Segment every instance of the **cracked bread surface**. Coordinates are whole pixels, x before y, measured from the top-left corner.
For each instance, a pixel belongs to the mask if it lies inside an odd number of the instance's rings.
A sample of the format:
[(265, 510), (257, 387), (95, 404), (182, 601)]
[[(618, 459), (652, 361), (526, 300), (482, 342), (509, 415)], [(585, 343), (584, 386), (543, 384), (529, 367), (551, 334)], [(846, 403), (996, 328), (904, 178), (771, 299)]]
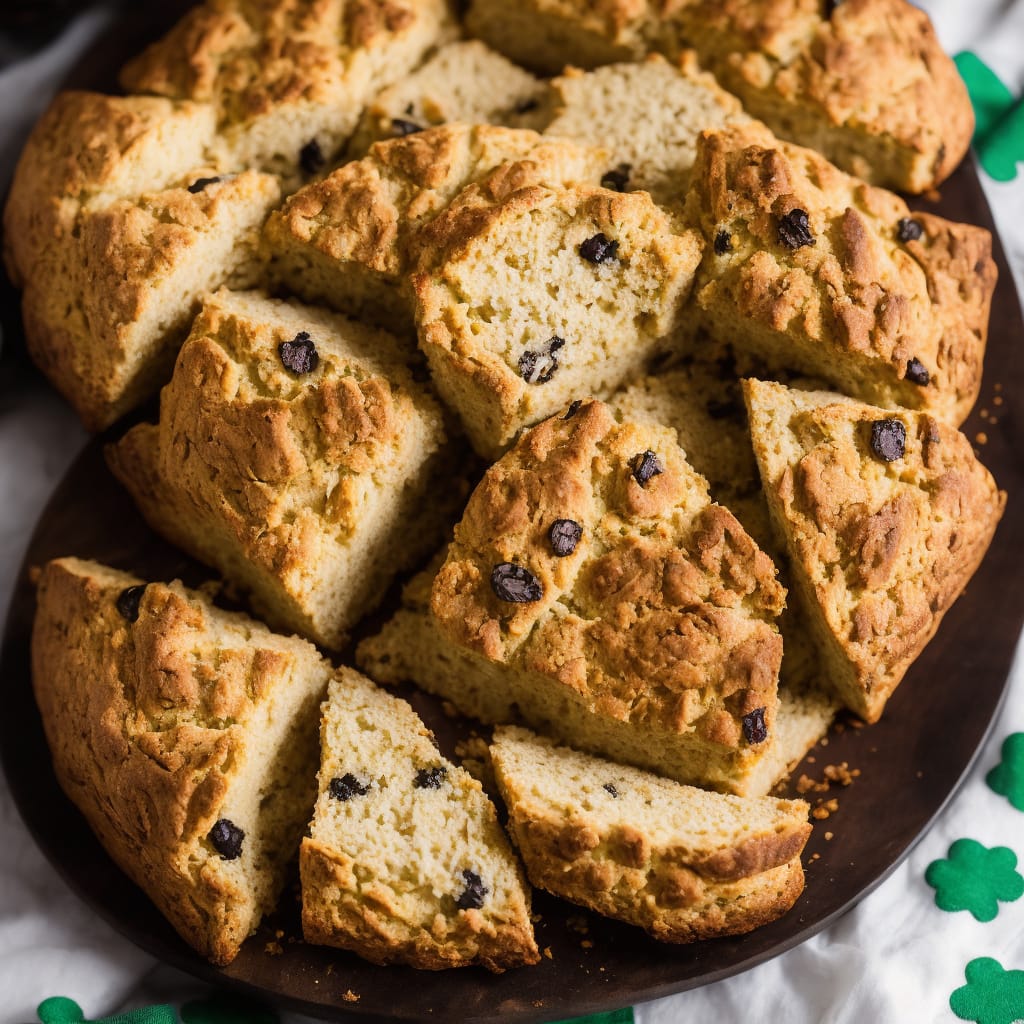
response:
[(399, 332), (412, 332), (412, 297), (407, 278), (415, 263), (415, 238), (469, 185), (485, 178), (489, 192), (500, 198), (531, 185), (598, 181), (606, 160), (601, 150), (542, 137), (532, 131), (485, 125), (451, 124), (375, 144), (365, 158), (351, 162), (296, 193), (268, 221), (263, 239), (270, 280), (310, 301), (323, 301), (337, 309), (363, 316)]
[[(266, 298), (260, 294), (221, 291), (206, 299), (162, 397), (159, 425), (139, 424), (108, 452), (108, 460), (153, 528), (248, 591), (261, 615), (334, 649), (341, 645), (349, 627), (379, 599), (394, 573), (435, 548), (459, 494), (447, 485), (439, 496), (434, 490), (443, 473), (445, 435), (440, 408), (423, 386), (414, 382), (396, 338), (334, 314)], [(319, 361), (308, 373), (295, 372), (282, 362), (281, 346), (303, 341), (313, 343)], [(418, 529), (410, 534), (406, 524), (415, 517)]]
[[(913, 218), (902, 198), (849, 177), (814, 152), (776, 140), (760, 126), (749, 125), (701, 134), (687, 214), (707, 240), (694, 292), (707, 331), (760, 359), (768, 368), (810, 373), (873, 404), (923, 409), (953, 424), (963, 421), (978, 393), (986, 337), (985, 326), (996, 274), (988, 231), (935, 218)], [(951, 285), (971, 260), (976, 280), (962, 289)], [(907, 243), (899, 237), (911, 221), (929, 236)]]
[(284, 0), (208, 0), (189, 11), (166, 36), (149, 47), (122, 70), (121, 81), (128, 91), (210, 103), (216, 108), (220, 146), (232, 164), (272, 171), (297, 184), (305, 147), (315, 142), (319, 161), (328, 161), (338, 154), (356, 126), (364, 105), (382, 88), (412, 70), (430, 48), (448, 32), (451, 15), (445, 0), (317, 0), (313, 4)]
[[(710, 502), (706, 482), (689, 467), (670, 429), (617, 422), (606, 404), (590, 400), (529, 430), (512, 450), (488, 471), (470, 499), (432, 590), (431, 606), (441, 632), (502, 681), (502, 691), (529, 724), (581, 746), (688, 781), (726, 789), (737, 786), (768, 749), (776, 707), (777, 673), (783, 647), (774, 623), (785, 601), (772, 564), (727, 509)], [(577, 540), (571, 551), (559, 556), (549, 534), (556, 522), (574, 524)], [(471, 706), (455, 688), (445, 696), (467, 713), (479, 714), (488, 708)], [(511, 597), (501, 581), (511, 575), (527, 588)], [(750, 733), (751, 715), (765, 719), (764, 734)]]
[(401, 963), (429, 970), (481, 964), (494, 971), (535, 963), (539, 958), (530, 917), (530, 896), (523, 872), (497, 819), (495, 808), (475, 778), (440, 755), (430, 732), (406, 702), (386, 693), (352, 669), (341, 668), (331, 683), (321, 716), (322, 759), (319, 775), (319, 795), (309, 835), (303, 840), (300, 856), (305, 941), (348, 949), (378, 964)]
[[(33, 684), (58, 780), (116, 863), (150, 898), (186, 941), (219, 966), (230, 962), (280, 894), (287, 864), (297, 849), (315, 798), (317, 710), (332, 670), (311, 645), (297, 638), (276, 635), (248, 617), (215, 609), (206, 598), (175, 583), (148, 583), (135, 606), (137, 617), (131, 622), (120, 609), (126, 588), (143, 586), (142, 579), (90, 562), (66, 557), (49, 563), (41, 573), (32, 642)], [(244, 833), (237, 856), (224, 857), (215, 845), (210, 831), (224, 819)]]
[(458, 413), (475, 450), (495, 459), (523, 428), (542, 420), (581, 394), (606, 397), (681, 331), (684, 305), (702, 249), (696, 232), (680, 227), (643, 192), (623, 193), (581, 185), (562, 187), (534, 186), (500, 195), (486, 182), (469, 187), (417, 236), (418, 268), (412, 279), (418, 337), (440, 395)]
[(740, 797), (711, 793), (572, 750), (517, 727), (499, 727), (489, 748), (499, 791), (509, 810), (509, 829), (534, 885), (610, 917), (642, 927), (658, 940), (679, 943), (750, 931), (788, 912), (804, 887), (800, 854), (811, 832), (806, 801)]
[[(1006, 499), (963, 435), (923, 412), (882, 410), (830, 392), (801, 392), (750, 379), (744, 383), (755, 451), (771, 515), (787, 546), (793, 586), (826, 667), (825, 675), (845, 704), (868, 721), (876, 721), (905, 672), (936, 631), (945, 612), (957, 598), (983, 558), (1003, 510)], [(880, 423), (904, 436), (895, 450), (880, 447), (873, 437)]]

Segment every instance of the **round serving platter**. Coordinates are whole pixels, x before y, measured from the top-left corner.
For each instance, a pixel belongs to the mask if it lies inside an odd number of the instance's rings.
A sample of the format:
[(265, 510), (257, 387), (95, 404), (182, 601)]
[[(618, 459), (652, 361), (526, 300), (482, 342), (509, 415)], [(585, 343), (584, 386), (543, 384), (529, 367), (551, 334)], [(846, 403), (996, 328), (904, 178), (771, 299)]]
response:
[[(804, 855), (807, 888), (789, 915), (748, 935), (675, 947), (654, 942), (640, 930), (605, 920), (536, 891), (534, 899), (538, 945), (546, 952), (539, 965), (494, 976), (479, 968), (435, 973), (373, 966), (354, 955), (302, 943), (296, 885), (288, 885), (277, 913), (264, 923), (229, 967), (217, 970), (193, 952), (110, 860), (56, 782), (31, 689), (29, 646), (34, 605), (31, 569), (58, 555), (89, 557), (155, 579), (181, 578), (193, 586), (212, 575), (150, 532), (104, 464), (101, 439), (88, 444), (60, 484), (38, 522), (17, 581), (0, 658), (4, 713), (0, 718), (0, 755), (13, 796), (28, 827), (44, 853), (75, 891), (116, 929), (156, 957), (211, 982), (237, 988), (291, 1009), (330, 1020), (389, 1019), (424, 1021), (549, 1021), (637, 1003), (720, 980), (776, 956), (821, 930), (870, 892), (895, 868), (951, 798), (976, 756), (1001, 706), (1011, 660), (1024, 618), (1024, 575), (1015, 570), (1024, 542), (1024, 426), (1018, 413), (1024, 386), (1024, 326), (1004, 254), (996, 238), (993, 249), (1001, 277), (993, 305), (984, 388), (974, 412), (963, 428), (1009, 498), (1008, 511), (980, 570), (890, 702), (882, 722), (867, 729), (841, 723), (793, 774), (820, 779), (825, 765), (846, 762), (861, 773), (850, 787), (832, 791), (840, 808), (826, 821), (818, 821)], [(74, 84), (110, 88), (108, 70), (166, 27), (166, 8), (157, 26), (135, 20), (107, 36), (73, 77)], [(995, 229), (973, 166), (964, 165), (933, 201), (913, 200), (912, 206)], [(448, 754), (467, 727), (444, 716), (437, 700), (406, 691)]]

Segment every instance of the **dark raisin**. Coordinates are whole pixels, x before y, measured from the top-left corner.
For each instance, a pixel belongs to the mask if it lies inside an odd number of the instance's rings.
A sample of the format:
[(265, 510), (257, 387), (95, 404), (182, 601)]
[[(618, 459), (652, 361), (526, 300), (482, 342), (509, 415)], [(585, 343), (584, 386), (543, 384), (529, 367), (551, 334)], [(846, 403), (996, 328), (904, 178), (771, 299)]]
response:
[(549, 537), (554, 554), (558, 557), (565, 557), (573, 553), (582, 535), (582, 527), (576, 522), (570, 519), (557, 519), (552, 525), (549, 531)]
[(218, 183), (223, 179), (219, 176), (201, 177), (195, 180), (192, 184), (188, 186), (188, 192), (195, 194), (202, 192), (207, 186)]
[(443, 766), (434, 766), (429, 768), (419, 769), (414, 780), (414, 787), (421, 789), (439, 789), (447, 777), (447, 768)]
[(768, 732), (765, 720), (766, 707), (759, 707), (743, 716), (742, 723), (743, 734), (747, 742), (751, 744), (758, 744), (767, 740)]
[(347, 773), (343, 776), (332, 778), (329, 784), (329, 792), (332, 797), (344, 803), (355, 796), (365, 796), (371, 788), (369, 783), (364, 783), (351, 773)]
[(278, 350), (281, 361), (285, 368), (297, 374), (304, 374), (312, 372), (316, 369), (319, 363), (319, 356), (314, 343), (307, 332), (303, 331), (298, 333), (294, 339), (280, 344)]
[(130, 623), (138, 621), (141, 600), (147, 584), (143, 584), (125, 588), (118, 596), (116, 600), (116, 607), (121, 616)]
[(528, 384), (545, 384), (552, 379), (559, 366), (558, 360), (554, 353), (564, 347), (564, 339), (554, 335), (541, 350), (525, 350), (518, 360), (518, 367), (520, 375)]
[(713, 400), (707, 402), (706, 407), (708, 414), (711, 418), (716, 420), (733, 418), (739, 415), (740, 411), (740, 405), (734, 400)]
[(516, 114), (525, 114), (536, 110), (539, 106), (539, 100), (536, 98), (527, 98), (516, 102), (514, 109)]
[(491, 586), (496, 596), (502, 600), (514, 603), (527, 603), (540, 600), (543, 595), (543, 588), (540, 582), (533, 574), (523, 567), (510, 562), (503, 562), (494, 567), (491, 574)]
[(463, 910), (483, 908), (485, 898), (490, 890), (483, 882), (479, 875), (469, 869), (464, 869), (462, 875), (465, 885), (464, 890), (456, 900), (456, 906)]
[(779, 218), (778, 233), (780, 242), (787, 247), (794, 250), (804, 246), (815, 246), (815, 240), (810, 230), (807, 211), (796, 208)]
[(618, 241), (611, 240), (603, 233), (598, 233), (582, 243), (579, 248), (579, 252), (582, 258), (594, 264), (601, 264), (618, 259), (618, 253), (619, 245)]
[(633, 476), (640, 485), (644, 486), (654, 476), (664, 472), (664, 468), (658, 456), (652, 450), (647, 450), (634, 456), (630, 463)]
[(905, 243), (918, 240), (923, 236), (923, 225), (918, 221), (910, 217), (900, 218), (897, 224), (897, 236), (900, 242)]
[(927, 386), (930, 381), (930, 375), (928, 369), (917, 358), (913, 358), (908, 361), (906, 371), (906, 379), (920, 386)]
[(903, 422), (898, 419), (886, 419), (872, 423), (871, 432), (871, 448), (875, 456), (884, 462), (892, 462), (902, 458), (905, 452), (906, 430)]
[(600, 182), (601, 186), (607, 189), (618, 192), (624, 192), (628, 185), (632, 165), (625, 163), (620, 163), (617, 167), (606, 172), (602, 177)]
[(228, 819), (222, 818), (215, 823), (208, 835), (209, 840), (222, 859), (233, 860), (241, 857), (243, 841), (245, 837), (244, 831)]
[(420, 132), (424, 130), (423, 126), (411, 120), (400, 118), (392, 118), (391, 123), (392, 133), (397, 137), (403, 137)]
[(317, 140), (314, 138), (300, 149), (299, 162), (302, 169), (305, 173), (311, 175), (316, 173), (326, 164), (326, 159)]
[(732, 251), (732, 245), (731, 236), (729, 232), (725, 230), (719, 230), (716, 235), (713, 243), (714, 251), (717, 255), (723, 255), (728, 252)]
[(610, 783), (603, 784), (603, 789), (607, 791), (613, 798), (618, 798), (619, 794), (617, 789), (614, 784)]
[(569, 406), (565, 415), (563, 416), (563, 420), (568, 420), (574, 417), (579, 410), (582, 404), (582, 400), (574, 400)]

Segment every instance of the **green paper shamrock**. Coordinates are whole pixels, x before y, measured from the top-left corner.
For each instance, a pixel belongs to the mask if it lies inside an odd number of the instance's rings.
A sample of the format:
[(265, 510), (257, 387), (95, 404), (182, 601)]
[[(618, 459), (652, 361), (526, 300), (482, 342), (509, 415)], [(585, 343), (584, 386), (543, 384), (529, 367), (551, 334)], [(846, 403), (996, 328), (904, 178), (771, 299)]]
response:
[(184, 1005), (181, 1011), (182, 1024), (279, 1024), (279, 1017), (272, 1009), (261, 1003), (247, 998), (217, 993), (206, 999), (193, 1001)]
[(177, 1015), (170, 1006), (165, 1005), (133, 1010), (110, 1017), (101, 1018), (92, 1023), (87, 1021), (81, 1008), (77, 1003), (67, 997), (52, 997), (43, 1001), (36, 1010), (42, 1024), (178, 1024)]
[(975, 114), (975, 130), (973, 143), (982, 167), (993, 179), (1002, 182), (1012, 181), (1017, 176), (1017, 163), (1024, 161), (1024, 102), (1015, 99), (1009, 89), (987, 65), (974, 53), (964, 51), (955, 57), (957, 68), (967, 87)]
[(959, 1018), (982, 1024), (1011, 1024), (1024, 1018), (1024, 970), (1005, 971), (999, 962), (991, 958), (984, 957), (971, 960), (965, 967), (966, 985), (955, 990), (950, 996), (949, 1003), (952, 1010)]
[(934, 860), (926, 870), (925, 881), (936, 890), (935, 902), (940, 909), (950, 912), (967, 910), (979, 921), (985, 922), (993, 920), (999, 912), (998, 902), (1012, 902), (1024, 895), (1024, 878), (1016, 870), (1017, 858), (1013, 851), (1004, 847), (987, 848), (973, 839), (959, 839), (950, 846), (947, 859)]
[(1017, 732), (1007, 736), (1001, 747), (1002, 762), (988, 773), (986, 780), (989, 787), (998, 794), (1005, 796), (1016, 809), (1024, 811), (1024, 733)]

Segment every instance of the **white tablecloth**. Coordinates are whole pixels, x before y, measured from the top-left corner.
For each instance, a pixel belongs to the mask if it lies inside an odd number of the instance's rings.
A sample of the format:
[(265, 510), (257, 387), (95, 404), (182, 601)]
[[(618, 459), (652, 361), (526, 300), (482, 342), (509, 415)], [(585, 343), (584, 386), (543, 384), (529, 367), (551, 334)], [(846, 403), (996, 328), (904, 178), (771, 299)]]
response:
[[(953, 841), (969, 837), (987, 847), (1008, 846), (1024, 859), (1024, 813), (986, 785), (984, 775), (1000, 761), (999, 747), (1006, 735), (1024, 729), (1024, 659), (1018, 653), (1006, 708), (970, 780), (936, 825), (886, 883), (833, 926), (791, 951), (734, 979), (635, 1008), (635, 1019), (643, 1024), (768, 1021), (791, 1024), (955, 1021), (949, 995), (965, 983), (965, 966), (980, 957), (994, 958), (1005, 970), (1024, 970), (1024, 899), (1000, 903), (996, 919), (981, 923), (970, 912), (941, 910), (924, 876), (929, 863), (945, 858)], [(162, 966), (114, 933), (71, 893), (35, 848), (0, 780), (0, 1024), (34, 1021), (39, 1001), (58, 994), (74, 998), (91, 1019), (154, 1003), (178, 1005), (209, 990), (177, 971)], [(73, 415), (47, 387), (19, 382), (0, 391), (0, 610), (6, 609), (14, 576), (34, 521), (53, 487), (86, 438)], [(1018, 98), (1024, 85), (1024, 0), (928, 0), (925, 4), (949, 53), (972, 50)], [(99, 9), (76, 20), (47, 50), (0, 73), (0, 173), (6, 181), (24, 133), (47, 103), (64, 69), (107, 22), (110, 12)], [(981, 175), (1020, 289), (1024, 283), (1024, 177), (1000, 183)], [(1005, 1024), (1024, 1017), (1024, 973), (1005, 977), (1003, 1007), (991, 999), (985, 1024)], [(966, 998), (993, 991), (977, 983)], [(301, 1018), (281, 1013), (281, 1020), (295, 1024)], [(1023, 136), (1016, 141), (1024, 160)]]

